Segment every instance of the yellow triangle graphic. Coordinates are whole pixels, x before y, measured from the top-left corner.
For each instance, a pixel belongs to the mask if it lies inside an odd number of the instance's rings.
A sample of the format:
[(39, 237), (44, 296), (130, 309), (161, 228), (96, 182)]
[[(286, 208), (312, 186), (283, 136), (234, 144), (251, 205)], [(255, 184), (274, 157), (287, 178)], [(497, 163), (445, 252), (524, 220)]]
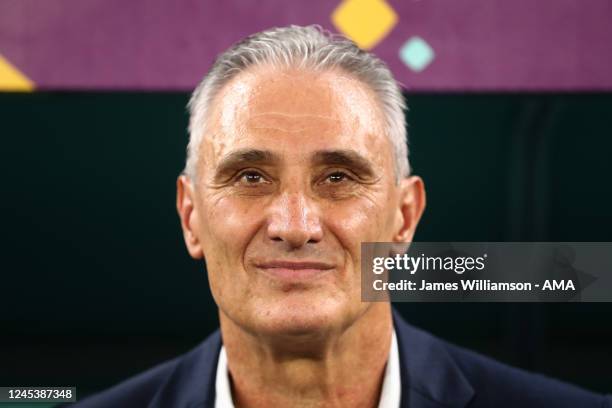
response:
[(27, 77), (23, 74), (7, 60), (0, 55), (0, 91), (17, 91), (28, 92), (34, 90), (34, 83)]

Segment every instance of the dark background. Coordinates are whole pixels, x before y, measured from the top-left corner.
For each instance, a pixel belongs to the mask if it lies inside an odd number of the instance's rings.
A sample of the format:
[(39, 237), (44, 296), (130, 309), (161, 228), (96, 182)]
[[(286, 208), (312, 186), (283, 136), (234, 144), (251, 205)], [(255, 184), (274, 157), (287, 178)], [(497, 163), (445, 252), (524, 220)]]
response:
[[(216, 308), (209, 292), (203, 264), (192, 261), (185, 250), (175, 209), (175, 178), (182, 169), (187, 138), (186, 93), (36, 93), (32, 94), (0, 94), (1, 237), (0, 289), (0, 385), (78, 386), (79, 397), (110, 386), (127, 377), (192, 348), (217, 327)], [(411, 162), (416, 173), (424, 177), (429, 203), (414, 240), (423, 241), (612, 241), (612, 159), (612, 94), (408, 94)], [(603, 303), (515, 304), (410, 304), (395, 305), (409, 321), (446, 339), (523, 368), (537, 371), (601, 392), (612, 392), (612, 305)]]

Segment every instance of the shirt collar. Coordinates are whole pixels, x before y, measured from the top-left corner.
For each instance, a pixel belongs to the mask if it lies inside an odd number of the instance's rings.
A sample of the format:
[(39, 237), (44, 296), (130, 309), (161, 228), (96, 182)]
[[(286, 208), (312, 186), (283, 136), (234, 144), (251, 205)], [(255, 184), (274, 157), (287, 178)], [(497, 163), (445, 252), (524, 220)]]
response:
[(215, 408), (234, 408), (229, 379), (229, 374), (227, 368), (227, 358), (224, 346), (221, 347), (221, 348), (217, 365), (215, 388), (216, 393), (215, 402)]
[(397, 338), (394, 329), (392, 335), (391, 346), (388, 360), (386, 365), (380, 401), (379, 402), (378, 408), (397, 408), (400, 406), (401, 396), (401, 388), (400, 367), (399, 352)]
[[(401, 384), (399, 358), (399, 352), (395, 329), (392, 333), (391, 345), (388, 360), (386, 365), (382, 388), (378, 408), (397, 408), (400, 406), (401, 394)], [(227, 358), (224, 346), (222, 346), (220, 352), (217, 365), (215, 387), (216, 394), (215, 401), (215, 408), (234, 408), (231, 392), (228, 369), (227, 368)]]

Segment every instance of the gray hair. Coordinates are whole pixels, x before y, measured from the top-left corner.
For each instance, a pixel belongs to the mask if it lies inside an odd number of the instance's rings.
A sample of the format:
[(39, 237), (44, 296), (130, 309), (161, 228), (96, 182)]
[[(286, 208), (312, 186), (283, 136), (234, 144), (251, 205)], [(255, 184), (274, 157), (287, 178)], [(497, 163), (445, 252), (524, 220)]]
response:
[(194, 91), (187, 106), (190, 116), (188, 129), (190, 136), (184, 173), (195, 181), (199, 148), (205, 129), (209, 107), (213, 99), (224, 85), (241, 72), (252, 66), (268, 64), (278, 67), (293, 67), (314, 70), (341, 69), (353, 75), (371, 88), (378, 98), (385, 116), (386, 131), (394, 151), (396, 182), (411, 173), (408, 158), (407, 134), (404, 112), (406, 107), (400, 87), (385, 64), (372, 54), (362, 50), (352, 41), (341, 36), (324, 31), (320, 26), (314, 25), (304, 27), (292, 25), (287, 27), (273, 28), (247, 37), (218, 56), (212, 67)]

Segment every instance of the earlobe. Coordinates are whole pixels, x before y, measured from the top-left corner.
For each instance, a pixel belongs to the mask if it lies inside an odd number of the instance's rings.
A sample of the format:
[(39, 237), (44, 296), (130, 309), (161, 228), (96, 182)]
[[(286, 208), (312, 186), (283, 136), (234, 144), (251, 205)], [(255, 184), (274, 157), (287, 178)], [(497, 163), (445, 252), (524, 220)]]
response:
[(180, 175), (177, 180), (177, 190), (176, 203), (177, 211), (179, 216), (184, 239), (187, 249), (192, 258), (196, 259), (200, 259), (204, 256), (199, 237), (199, 221), (198, 212), (194, 204), (194, 190), (190, 179), (184, 175)]
[(417, 176), (411, 176), (402, 180), (400, 186), (400, 199), (398, 211), (400, 220), (396, 234), (394, 237), (394, 242), (411, 242), (425, 207), (426, 202), (424, 184), (422, 179)]

